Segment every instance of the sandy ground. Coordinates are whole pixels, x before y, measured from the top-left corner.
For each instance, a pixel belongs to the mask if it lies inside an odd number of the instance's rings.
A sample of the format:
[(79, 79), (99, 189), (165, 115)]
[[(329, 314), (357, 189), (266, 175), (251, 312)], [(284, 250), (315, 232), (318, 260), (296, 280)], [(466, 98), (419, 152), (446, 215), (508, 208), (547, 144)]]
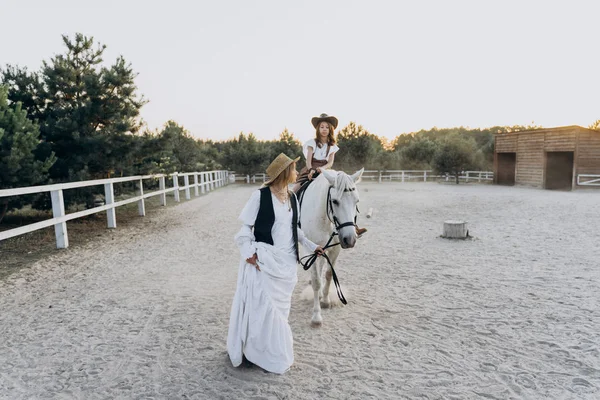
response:
[[(361, 224), (370, 229), (355, 249), (343, 251), (336, 269), (350, 304), (323, 311), (324, 325), (319, 329), (310, 328), (311, 305), (301, 298), (310, 274), (301, 270), (290, 319), (295, 339), (295, 365), (283, 376), (264, 373), (259, 367), (232, 368), (225, 349), (229, 312), (237, 275), (238, 253), (232, 239), (239, 227), (236, 217), (255, 186), (232, 185), (147, 218), (143, 226), (118, 229), (100, 240), (60, 252), (6, 278), (0, 285), (0, 399), (392, 399), (600, 399), (600, 262), (598, 256), (600, 216), (600, 192), (552, 192), (534, 189), (489, 186), (410, 183), (361, 183)], [(444, 219), (465, 219), (475, 239), (455, 242), (440, 238)], [(373, 219), (364, 218), (368, 208), (374, 207)]]

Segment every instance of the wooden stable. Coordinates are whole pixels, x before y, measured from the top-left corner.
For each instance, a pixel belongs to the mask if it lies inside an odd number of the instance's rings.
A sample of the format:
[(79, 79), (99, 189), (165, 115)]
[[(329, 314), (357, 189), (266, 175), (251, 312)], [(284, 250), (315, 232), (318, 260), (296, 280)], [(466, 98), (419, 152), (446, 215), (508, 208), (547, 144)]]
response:
[(496, 134), (495, 139), (494, 168), (494, 183), (504, 185), (522, 185), (548, 189), (569, 190), (585, 187), (600, 188), (600, 132), (578, 126), (568, 126), (555, 128), (540, 129)]

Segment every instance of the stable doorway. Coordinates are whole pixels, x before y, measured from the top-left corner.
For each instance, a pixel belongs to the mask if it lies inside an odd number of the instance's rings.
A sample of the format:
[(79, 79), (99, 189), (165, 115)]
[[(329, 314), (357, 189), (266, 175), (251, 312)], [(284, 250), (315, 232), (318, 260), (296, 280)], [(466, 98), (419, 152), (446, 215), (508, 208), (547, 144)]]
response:
[(573, 176), (574, 154), (573, 152), (546, 152), (545, 188), (552, 190), (572, 190)]
[(497, 169), (498, 171), (497, 184), (504, 185), (511, 185), (511, 186), (515, 184), (516, 166), (516, 153), (497, 153)]

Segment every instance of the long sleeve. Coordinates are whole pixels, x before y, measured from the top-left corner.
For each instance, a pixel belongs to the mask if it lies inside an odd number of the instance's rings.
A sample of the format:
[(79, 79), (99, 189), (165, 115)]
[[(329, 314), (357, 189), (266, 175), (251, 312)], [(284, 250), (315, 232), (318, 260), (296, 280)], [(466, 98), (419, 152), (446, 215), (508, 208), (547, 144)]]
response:
[(256, 251), (255, 237), (252, 229), (257, 217), (260, 205), (260, 191), (256, 190), (251, 196), (240, 214), (239, 219), (242, 223), (242, 227), (235, 236), (234, 240), (240, 251), (241, 256), (245, 259), (250, 258)]
[[(298, 220), (297, 235), (299, 244), (303, 245), (304, 247), (312, 252), (316, 249), (317, 245), (308, 239), (305, 234), (299, 226), (300, 224), (300, 213), (298, 213)], [(299, 204), (299, 202), (297, 198), (295, 193), (292, 192), (292, 196), (296, 197), (296, 204), (300, 205)]]
[(300, 227), (297, 228), (298, 236), (298, 242), (306, 248), (312, 252), (317, 248), (317, 245), (313, 242), (308, 239)]

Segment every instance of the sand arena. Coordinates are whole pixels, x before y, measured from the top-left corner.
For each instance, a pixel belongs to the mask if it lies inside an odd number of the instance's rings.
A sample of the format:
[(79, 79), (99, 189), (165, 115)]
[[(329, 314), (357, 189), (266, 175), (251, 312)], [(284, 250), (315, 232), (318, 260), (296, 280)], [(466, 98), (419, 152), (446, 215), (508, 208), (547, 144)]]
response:
[[(144, 227), (121, 227), (112, 233), (115, 240), (96, 242), (59, 252), (0, 282), (0, 399), (317, 399), (600, 399), (600, 262), (597, 254), (600, 219), (600, 192), (560, 192), (482, 185), (445, 185), (433, 183), (362, 183), (360, 224), (370, 229), (353, 250), (343, 250), (336, 269), (350, 304), (323, 311), (323, 328), (310, 328), (311, 304), (301, 298), (310, 274), (299, 269), (300, 276), (290, 318), (295, 340), (295, 365), (283, 376), (268, 374), (257, 368), (231, 368), (225, 349), (229, 310), (236, 282), (238, 254), (232, 238), (239, 227), (236, 217), (256, 185), (232, 185), (148, 217)], [(439, 238), (444, 219), (468, 220), (472, 240), (452, 241)], [(371, 219), (364, 218), (370, 206), (375, 210)]]

